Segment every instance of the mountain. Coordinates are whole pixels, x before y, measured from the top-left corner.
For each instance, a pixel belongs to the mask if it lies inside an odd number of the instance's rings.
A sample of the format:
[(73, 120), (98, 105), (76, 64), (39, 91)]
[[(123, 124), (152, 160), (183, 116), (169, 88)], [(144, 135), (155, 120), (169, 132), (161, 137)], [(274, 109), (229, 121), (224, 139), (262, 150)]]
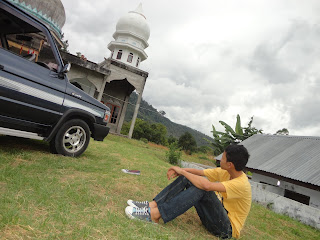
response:
[[(151, 123), (160, 123), (167, 127), (168, 136), (172, 135), (176, 138), (178, 138), (186, 132), (191, 133), (194, 137), (196, 141), (198, 146), (208, 145), (208, 142), (204, 138), (211, 140), (213, 140), (212, 138), (196, 130), (186, 126), (172, 122), (171, 120), (160, 114), (158, 110), (156, 109), (146, 101), (142, 99), (139, 110), (138, 114), (138, 118), (142, 119)], [(125, 118), (125, 121), (128, 122), (132, 120), (133, 113), (138, 96), (134, 91), (130, 96), (129, 102)]]

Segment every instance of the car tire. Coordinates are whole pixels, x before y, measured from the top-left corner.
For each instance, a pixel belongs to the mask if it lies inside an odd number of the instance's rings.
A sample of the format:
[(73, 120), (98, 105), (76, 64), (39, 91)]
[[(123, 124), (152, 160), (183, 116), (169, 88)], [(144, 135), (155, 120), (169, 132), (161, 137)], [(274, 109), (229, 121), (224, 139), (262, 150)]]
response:
[(81, 155), (86, 149), (89, 143), (90, 139), (90, 130), (87, 123), (85, 121), (78, 119), (73, 119), (63, 124), (59, 131), (57, 133), (55, 137), (55, 148), (58, 154), (66, 156), (77, 157)]

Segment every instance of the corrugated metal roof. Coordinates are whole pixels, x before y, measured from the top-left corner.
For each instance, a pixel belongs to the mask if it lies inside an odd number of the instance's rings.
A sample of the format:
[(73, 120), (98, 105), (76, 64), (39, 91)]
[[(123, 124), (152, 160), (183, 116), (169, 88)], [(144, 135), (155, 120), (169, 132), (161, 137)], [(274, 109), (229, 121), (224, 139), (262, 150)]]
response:
[(295, 180), (320, 186), (320, 137), (289, 136), (270, 135), (256, 134), (242, 142), (240, 144), (245, 146), (249, 152), (250, 156), (247, 167), (275, 174)]

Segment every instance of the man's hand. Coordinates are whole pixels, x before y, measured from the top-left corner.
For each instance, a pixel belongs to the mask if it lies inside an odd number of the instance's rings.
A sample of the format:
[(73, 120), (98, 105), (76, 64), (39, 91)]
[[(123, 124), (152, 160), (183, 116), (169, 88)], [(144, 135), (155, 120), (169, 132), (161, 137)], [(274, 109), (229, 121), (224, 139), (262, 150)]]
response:
[(174, 167), (170, 167), (168, 170), (167, 175), (168, 180), (169, 180), (181, 175), (182, 171), (185, 171), (179, 167), (175, 166), (172, 166)]

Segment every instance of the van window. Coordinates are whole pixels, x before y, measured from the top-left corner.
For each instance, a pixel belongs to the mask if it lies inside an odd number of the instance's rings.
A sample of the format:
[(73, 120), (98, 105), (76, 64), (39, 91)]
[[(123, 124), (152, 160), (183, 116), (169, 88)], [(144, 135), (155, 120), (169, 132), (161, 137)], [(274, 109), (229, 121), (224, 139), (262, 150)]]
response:
[(3, 48), (17, 55), (43, 67), (54, 71), (58, 70), (57, 62), (52, 51), (50, 44), (45, 34), (38, 29), (17, 17), (7, 12), (0, 8), (0, 34)]

